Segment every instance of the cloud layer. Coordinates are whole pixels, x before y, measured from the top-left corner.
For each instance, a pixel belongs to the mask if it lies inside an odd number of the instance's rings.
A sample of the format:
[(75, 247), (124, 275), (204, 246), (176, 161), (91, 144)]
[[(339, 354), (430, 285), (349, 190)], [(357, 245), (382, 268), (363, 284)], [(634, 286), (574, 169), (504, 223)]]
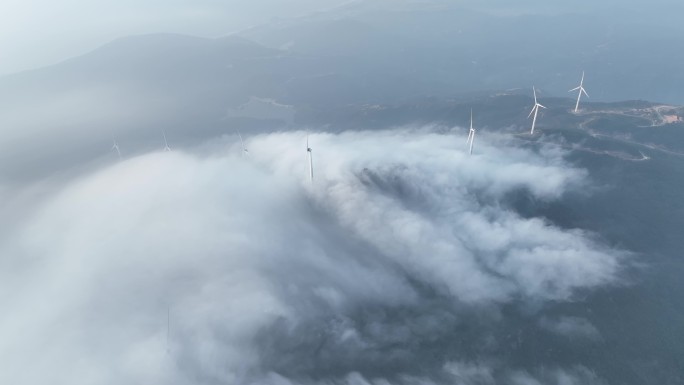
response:
[[(43, 199), (0, 245), (0, 304), (8, 315), (0, 319), (0, 360), (7, 369), (0, 372), (1, 383), (113, 384), (138, 382), (166, 384), (263, 383), (273, 384), (312, 383), (384, 384), (441, 383), (490, 384), (502, 378), (513, 384), (566, 383), (593, 376), (587, 368), (568, 368), (528, 374), (500, 363), (460, 361), (470, 344), (482, 343), (469, 335), (453, 336), (455, 330), (497, 318), (497, 307), (518, 303), (572, 300), (574, 292), (615, 282), (621, 255), (580, 230), (561, 229), (541, 218), (524, 218), (505, 203), (511, 195), (524, 193), (543, 201), (560, 199), (564, 193), (585, 184), (585, 173), (564, 163), (562, 152), (550, 147), (535, 151), (518, 148), (493, 135), (477, 142), (474, 156), (465, 155), (465, 138), (428, 129), (310, 135), (316, 177), (309, 183), (304, 132), (262, 135), (245, 141), (251, 155), (242, 158), (237, 144), (217, 154), (200, 156), (179, 152), (156, 153), (130, 159), (66, 184), (55, 194)], [(453, 351), (439, 347), (441, 338), (463, 339), (463, 350)], [(426, 360), (420, 353), (428, 346), (440, 355)]]

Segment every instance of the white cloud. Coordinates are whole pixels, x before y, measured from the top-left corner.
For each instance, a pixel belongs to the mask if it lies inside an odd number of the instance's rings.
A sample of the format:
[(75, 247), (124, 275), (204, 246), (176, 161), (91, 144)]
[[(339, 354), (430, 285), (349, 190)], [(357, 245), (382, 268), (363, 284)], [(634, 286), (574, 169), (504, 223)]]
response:
[(556, 385), (603, 385), (604, 383), (595, 373), (583, 366), (578, 366), (568, 370), (554, 368), (556, 369), (541, 369), (533, 375), (525, 371), (518, 371), (514, 372), (509, 375), (511, 385), (539, 385), (543, 384)]
[[(463, 154), (461, 138), (424, 129), (311, 135), (316, 174), (313, 186), (308, 182), (303, 132), (258, 136), (247, 141), (251, 157), (226, 156), (198, 157), (176, 152), (151, 154), (126, 161), (69, 183), (52, 197), (46, 198), (0, 247), (0, 306), (7, 311), (0, 321), (0, 360), (7, 369), (0, 373), (1, 383), (111, 384), (117, 383), (239, 383), (265, 374), (270, 384), (288, 383), (287, 376), (271, 373), (264, 349), (275, 349), (274, 355), (293, 355), (293, 363), (306, 360), (268, 337), (273, 328), (282, 328), (289, 341), (331, 339), (327, 360), (341, 364), (347, 359), (388, 359), (381, 355), (364, 357), (388, 344), (401, 346), (441, 328), (438, 313), (422, 306), (423, 295), (416, 285), (433, 289), (456, 314), (464, 303), (475, 306), (522, 300), (569, 300), (574, 290), (609, 284), (616, 278), (620, 253), (598, 244), (580, 230), (563, 230), (543, 220), (521, 218), (502, 203), (504, 197), (523, 188), (538, 199), (551, 200), (581, 184), (585, 173), (564, 163), (560, 153), (553, 151), (533, 152), (512, 147), (496, 137), (483, 137), (474, 156)], [(425, 319), (392, 329), (379, 320), (362, 330), (353, 317), (361, 309), (415, 309)], [(166, 307), (171, 312), (170, 353), (166, 354)], [(351, 373), (347, 383), (385, 383)], [(330, 316), (338, 320), (333, 326), (308, 327)], [(459, 373), (486, 376), (486, 372), (461, 369)]]
[(577, 339), (600, 340), (601, 336), (597, 328), (586, 319), (577, 317), (560, 317), (556, 318), (544, 317), (539, 322), (540, 326), (544, 329), (556, 334), (575, 340)]

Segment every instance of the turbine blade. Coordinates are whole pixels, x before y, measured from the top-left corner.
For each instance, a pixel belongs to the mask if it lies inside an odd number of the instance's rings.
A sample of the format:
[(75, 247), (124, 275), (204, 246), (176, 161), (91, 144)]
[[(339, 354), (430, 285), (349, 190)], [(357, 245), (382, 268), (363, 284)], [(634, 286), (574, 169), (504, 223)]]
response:
[(309, 172), (310, 180), (313, 184), (314, 177), (313, 170), (313, 161), (312, 152), (310, 151), (308, 152), (309, 158)]
[(242, 155), (244, 155), (248, 152), (246, 147), (245, 147), (243, 139), (241, 136), (241, 135), (240, 131), (236, 128), (236, 132), (238, 135), (240, 140), (242, 151)]
[(581, 88), (581, 92), (584, 93), (588, 98), (589, 96), (584, 88)]
[(530, 118), (535, 111), (535, 110), (537, 107), (536, 103), (535, 105), (532, 109), (527, 118)]
[(571, 92), (579, 90), (581, 87), (579, 86), (577, 87), (572, 89), (567, 92)]
[(163, 136), (165, 145), (164, 150), (166, 151), (170, 151), (170, 146), (169, 148), (168, 143), (166, 135), (165, 130), (162, 129)]
[(538, 108), (539, 107), (546, 109), (548, 108), (540, 104), (538, 104)]

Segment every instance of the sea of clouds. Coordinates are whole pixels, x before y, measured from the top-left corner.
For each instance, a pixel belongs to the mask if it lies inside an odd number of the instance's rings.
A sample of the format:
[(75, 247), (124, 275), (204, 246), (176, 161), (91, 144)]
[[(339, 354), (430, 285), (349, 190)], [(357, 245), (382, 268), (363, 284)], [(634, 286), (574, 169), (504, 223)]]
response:
[[(590, 184), (586, 172), (567, 163), (561, 150), (552, 146), (524, 147), (496, 134), (477, 138), (473, 156), (467, 156), (465, 138), (430, 128), (373, 131), (310, 134), (315, 180), (309, 181), (305, 132), (272, 133), (245, 139), (249, 154), (242, 157), (238, 144), (215, 143), (212, 151), (149, 153), (109, 164), (65, 180), (0, 188), (3, 235), (0, 239), (0, 383), (7, 384), (461, 384), (561, 385), (598, 384), (602, 382), (585, 366), (519, 368), (494, 353), (504, 344), (491, 329), (507, 324), (503, 307), (574, 301), (576, 293), (618, 283), (624, 253), (605, 245), (593, 233), (560, 227), (543, 218), (522, 216), (508, 203), (514, 194), (524, 194), (539, 202), (553, 202)], [(540, 330), (600, 337), (600, 331), (584, 319), (539, 317)], [(471, 354), (486, 348), (487, 357)]]

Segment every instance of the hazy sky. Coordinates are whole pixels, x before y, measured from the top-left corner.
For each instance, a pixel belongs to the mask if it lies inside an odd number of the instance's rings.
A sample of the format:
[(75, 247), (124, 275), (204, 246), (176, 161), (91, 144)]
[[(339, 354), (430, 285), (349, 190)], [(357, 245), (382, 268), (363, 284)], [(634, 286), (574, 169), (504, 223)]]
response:
[[(0, 63), (0, 75), (48, 65), (89, 51), (115, 38), (135, 34), (162, 32), (180, 33), (210, 37), (221, 36), (257, 24), (266, 22), (275, 17), (291, 17), (329, 8), (345, 3), (364, 0), (149, 0), (142, 1), (126, 0), (100, 0), (96, 1), (78, 0), (2, 0), (0, 4), (0, 51), (3, 59)], [(599, 10), (648, 12), (649, 10), (670, 9), (669, 13), (658, 12), (660, 18), (667, 18), (675, 6), (681, 8), (675, 0), (656, 0), (645, 5), (638, 1), (626, 2), (603, 1), (598, 4), (582, 0), (569, 5), (536, 0), (517, 2), (513, 5), (499, 0), (477, 1), (454, 1), (455, 4), (505, 12), (594, 12)], [(390, 7), (393, 2), (373, 0)]]
[(212, 37), (219, 36), (256, 24), (265, 22), (274, 17), (296, 16), (344, 3), (345, 0), (149, 0), (142, 1), (128, 0), (100, 0), (96, 1), (78, 0), (2, 0), (0, 4), (0, 51), (3, 59), (0, 63), (0, 75), (47, 65), (84, 53), (114, 38), (134, 34), (162, 32), (170, 32)]

